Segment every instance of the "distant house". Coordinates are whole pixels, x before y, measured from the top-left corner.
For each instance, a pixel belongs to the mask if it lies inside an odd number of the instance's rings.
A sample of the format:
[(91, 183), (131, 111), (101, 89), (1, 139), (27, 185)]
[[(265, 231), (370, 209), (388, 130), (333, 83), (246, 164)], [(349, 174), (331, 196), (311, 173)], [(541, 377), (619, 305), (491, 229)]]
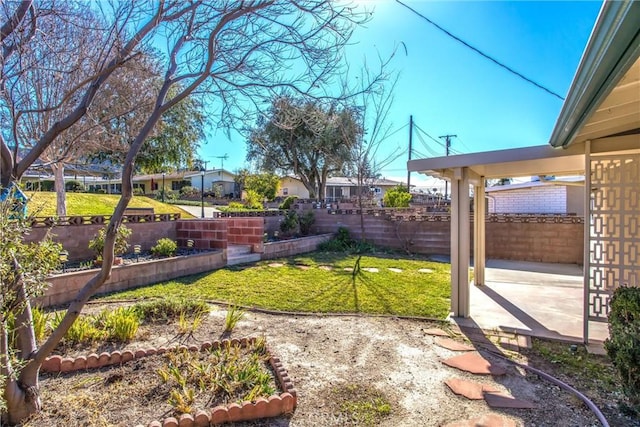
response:
[[(344, 177), (331, 177), (327, 179), (324, 197), (320, 197), (324, 201), (337, 201), (345, 199), (349, 199), (357, 196), (359, 192), (356, 178)], [(289, 176), (281, 177), (280, 186), (277, 195), (281, 197), (286, 197), (290, 195), (294, 195), (304, 199), (309, 198), (309, 192), (304, 186), (299, 178)], [(367, 184), (366, 190), (378, 199), (382, 199), (387, 190), (402, 184), (401, 182), (385, 179), (377, 179)]]
[(584, 178), (573, 178), (536, 181), (489, 187), (485, 189), (489, 213), (510, 214), (569, 214), (584, 215)]
[(184, 178), (189, 180), (191, 186), (201, 191), (204, 185), (204, 192), (214, 192), (219, 191), (220, 196), (230, 195), (234, 195), (236, 191), (235, 174), (232, 173), (223, 169), (213, 169), (215, 170), (206, 171), (188, 172)]
[(298, 178), (289, 176), (285, 176), (280, 179), (280, 183), (279, 188), (277, 193), (277, 197), (285, 198), (289, 196), (296, 196), (302, 199), (309, 199), (309, 192), (303, 184)]
[(220, 190), (221, 195), (234, 193), (235, 187), (234, 179), (235, 175), (223, 169), (216, 169), (207, 171), (185, 171), (165, 173), (165, 174), (160, 173), (134, 176), (133, 181), (134, 188), (140, 188), (144, 194), (150, 194), (164, 186), (167, 190), (178, 191), (186, 186), (191, 186), (200, 190), (204, 187), (205, 192), (215, 191), (217, 186)]

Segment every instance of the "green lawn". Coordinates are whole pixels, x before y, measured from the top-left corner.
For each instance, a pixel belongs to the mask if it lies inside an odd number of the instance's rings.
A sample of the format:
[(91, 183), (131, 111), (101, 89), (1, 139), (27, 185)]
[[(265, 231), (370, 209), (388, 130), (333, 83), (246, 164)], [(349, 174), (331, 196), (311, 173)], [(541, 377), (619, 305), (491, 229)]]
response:
[[(68, 215), (111, 215), (120, 197), (119, 195), (80, 193), (66, 193)], [(26, 194), (29, 198), (28, 213), (38, 216), (52, 216), (56, 214), (56, 192), (27, 192)], [(163, 203), (147, 197), (141, 196), (134, 196), (130, 202), (128, 207), (149, 207), (154, 208), (154, 212), (158, 214), (163, 213), (180, 213), (183, 218), (192, 218), (193, 216), (185, 211), (175, 206)]]
[[(357, 257), (352, 255), (316, 252), (302, 256), (259, 262), (255, 264), (226, 268), (203, 274), (183, 278), (109, 295), (106, 299), (173, 298), (206, 299), (282, 311), (333, 313), (363, 313), (417, 316), (442, 319), (448, 314), (450, 306), (450, 265), (422, 260), (395, 259), (382, 255), (363, 256), (360, 263), (363, 270), (353, 278), (352, 269)], [(378, 268), (378, 272), (365, 271), (366, 268)], [(401, 269), (403, 272), (393, 272), (389, 268)], [(429, 268), (432, 272), (418, 272)], [(284, 265), (280, 267), (272, 266), (279, 263)]]

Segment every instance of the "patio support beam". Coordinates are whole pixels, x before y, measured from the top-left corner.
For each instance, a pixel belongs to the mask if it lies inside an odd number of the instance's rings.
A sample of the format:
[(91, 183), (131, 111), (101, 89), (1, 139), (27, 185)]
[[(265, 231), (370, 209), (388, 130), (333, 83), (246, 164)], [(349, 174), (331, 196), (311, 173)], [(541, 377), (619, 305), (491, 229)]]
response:
[(485, 220), (486, 215), (485, 184), (485, 178), (481, 176), (479, 182), (475, 185), (474, 192), (474, 283), (478, 286), (485, 284)]
[(591, 141), (587, 140), (585, 143), (585, 168), (584, 213), (584, 222), (583, 235), (584, 243), (583, 248), (584, 252), (583, 271), (583, 343), (589, 344), (589, 292), (591, 276), (590, 236), (591, 232), (591, 186)]
[(470, 205), (469, 188), (469, 171), (467, 167), (454, 168), (451, 178), (451, 294), (451, 307), (452, 315), (456, 317), (469, 317), (470, 313), (469, 264), (470, 252), (470, 222), (469, 209)]

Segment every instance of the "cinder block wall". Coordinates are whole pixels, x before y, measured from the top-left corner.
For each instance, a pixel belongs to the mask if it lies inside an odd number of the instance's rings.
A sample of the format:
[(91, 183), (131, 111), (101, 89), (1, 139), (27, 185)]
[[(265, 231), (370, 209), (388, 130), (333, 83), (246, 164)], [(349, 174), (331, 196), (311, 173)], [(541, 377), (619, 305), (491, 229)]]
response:
[(265, 219), (261, 217), (240, 218), (234, 217), (224, 219), (227, 223), (227, 234), (228, 244), (245, 245), (252, 245), (252, 252), (261, 253), (263, 252), (263, 239), (265, 227)]
[(583, 264), (583, 256), (584, 248), (583, 235), (584, 225), (579, 223), (527, 222), (487, 222), (486, 227), (486, 258), (517, 260), (540, 262), (562, 263)]
[(219, 219), (192, 219), (188, 220), (182, 220), (176, 221), (176, 238), (179, 247), (187, 247), (187, 240), (193, 240), (195, 248), (204, 250), (213, 249), (227, 249), (227, 244), (228, 234), (227, 221)]
[[(527, 261), (583, 264), (583, 235), (584, 225), (580, 223), (559, 223), (551, 221), (539, 222), (486, 222), (486, 258), (520, 260)], [(440, 221), (390, 221), (381, 216), (364, 215), (365, 238), (376, 245), (400, 249), (407, 249), (414, 253), (427, 254), (449, 254), (451, 249), (450, 234), (450, 222), (443, 216)], [(333, 214), (323, 209), (318, 209), (314, 211), (316, 216), (315, 231), (319, 233), (335, 233), (339, 227), (347, 227), (354, 238), (361, 238), (360, 214)], [(470, 226), (471, 250), (473, 252), (473, 222)]]
[[(53, 240), (63, 244), (64, 249), (69, 252), (69, 260), (85, 260), (93, 257), (94, 255), (88, 248), (89, 241), (94, 238), (97, 233), (105, 225), (85, 225), (63, 226), (55, 226), (50, 229), (46, 227), (36, 227), (31, 229), (30, 234), (24, 237), (26, 242), (40, 242), (50, 230)], [(129, 223), (125, 224), (128, 228), (132, 229), (132, 234), (129, 240), (131, 246), (130, 252), (134, 244), (140, 244), (143, 250), (148, 250), (155, 245), (158, 239), (165, 237), (176, 240), (176, 221), (163, 221), (161, 222)]]

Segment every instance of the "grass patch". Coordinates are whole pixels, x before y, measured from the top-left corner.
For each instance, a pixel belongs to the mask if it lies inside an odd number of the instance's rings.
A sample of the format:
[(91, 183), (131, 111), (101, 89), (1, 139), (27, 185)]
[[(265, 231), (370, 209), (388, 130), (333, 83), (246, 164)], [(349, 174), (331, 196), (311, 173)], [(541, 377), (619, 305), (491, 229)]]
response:
[(338, 399), (338, 416), (346, 419), (349, 425), (364, 426), (372, 426), (379, 425), (383, 418), (391, 413), (391, 405), (387, 398), (379, 391), (368, 386), (355, 384), (344, 385), (333, 390), (334, 399)]
[[(316, 252), (302, 256), (260, 262), (251, 265), (235, 266), (109, 295), (106, 299), (131, 298), (135, 299), (164, 297), (175, 299), (224, 301), (243, 306), (251, 306), (282, 311), (334, 313), (362, 313), (418, 316), (442, 319), (448, 315), (450, 304), (450, 265), (420, 260), (390, 258), (384, 255), (369, 255), (360, 257), (360, 273), (352, 275), (357, 256), (340, 253)], [(421, 273), (418, 269), (431, 269), (432, 273)], [(403, 270), (401, 272), (389, 270), (390, 268)], [(269, 266), (281, 264), (281, 268)]]
[(584, 345), (577, 344), (575, 348), (575, 352), (571, 350), (571, 344), (549, 341), (533, 338), (532, 341), (532, 348), (528, 351), (554, 365), (554, 371), (572, 379), (583, 387), (596, 391), (604, 391), (611, 394), (620, 388), (616, 378), (616, 372), (610, 360), (607, 356), (597, 355), (588, 353)]
[[(69, 216), (94, 215), (112, 215), (121, 195), (80, 193), (67, 193), (67, 212)], [(30, 200), (29, 205), (29, 214), (34, 214), (37, 216), (52, 216), (56, 215), (56, 192), (28, 192), (26, 193)], [(128, 207), (137, 208), (154, 208), (154, 213), (180, 213), (182, 218), (193, 218), (193, 216), (180, 208), (143, 196), (134, 196), (129, 203)]]

